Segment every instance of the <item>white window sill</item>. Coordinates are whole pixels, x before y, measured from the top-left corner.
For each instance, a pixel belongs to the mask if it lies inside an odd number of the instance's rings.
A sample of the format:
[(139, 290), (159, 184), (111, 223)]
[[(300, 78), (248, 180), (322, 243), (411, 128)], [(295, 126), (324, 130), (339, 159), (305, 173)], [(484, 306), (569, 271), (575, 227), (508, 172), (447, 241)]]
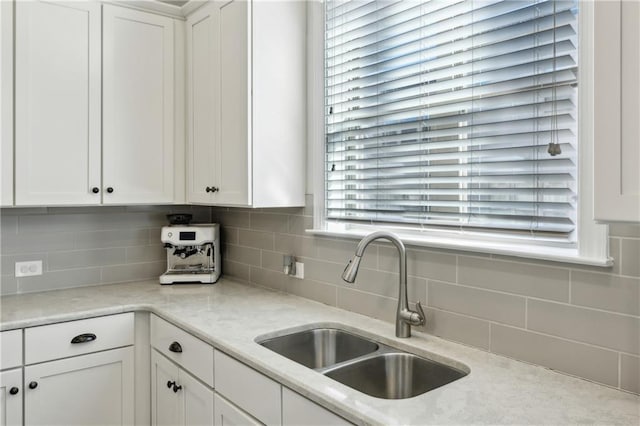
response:
[(410, 231), (399, 229), (389, 229), (378, 227), (349, 227), (343, 224), (326, 223), (325, 229), (310, 229), (305, 231), (309, 234), (351, 239), (360, 239), (375, 230), (387, 229), (399, 236), (406, 245), (473, 252), (510, 256), (556, 262), (568, 263), (601, 267), (609, 267), (613, 265), (613, 259), (609, 257), (597, 258), (582, 256), (578, 253), (578, 249), (574, 247), (554, 247), (547, 244), (542, 245), (543, 241), (537, 243), (519, 238), (507, 238), (483, 236), (481, 238), (466, 231), (447, 231), (437, 235), (433, 233)]

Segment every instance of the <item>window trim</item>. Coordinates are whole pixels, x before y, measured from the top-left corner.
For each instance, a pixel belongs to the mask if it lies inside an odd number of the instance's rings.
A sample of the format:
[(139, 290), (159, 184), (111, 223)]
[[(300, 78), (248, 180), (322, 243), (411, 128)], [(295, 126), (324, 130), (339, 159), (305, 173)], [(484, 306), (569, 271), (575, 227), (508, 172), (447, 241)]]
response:
[[(604, 267), (613, 266), (613, 259), (609, 257), (608, 226), (593, 221), (594, 129), (594, 65), (593, 60), (595, 16), (593, 2), (580, 2), (579, 25), (579, 89), (578, 124), (579, 128), (578, 181), (577, 244), (571, 247), (541, 238), (532, 238), (514, 235), (504, 236), (497, 232), (489, 233), (476, 233), (470, 230), (423, 230), (419, 231), (404, 229), (402, 225), (383, 228), (397, 233), (407, 245), (477, 252)], [(351, 239), (360, 239), (374, 229), (373, 225), (356, 226), (328, 221), (325, 215), (325, 182), (324, 163), (325, 153), (324, 98), (324, 5), (321, 0), (308, 3), (308, 95), (309, 169), (314, 201), (314, 212), (313, 229), (307, 230), (309, 234)]]

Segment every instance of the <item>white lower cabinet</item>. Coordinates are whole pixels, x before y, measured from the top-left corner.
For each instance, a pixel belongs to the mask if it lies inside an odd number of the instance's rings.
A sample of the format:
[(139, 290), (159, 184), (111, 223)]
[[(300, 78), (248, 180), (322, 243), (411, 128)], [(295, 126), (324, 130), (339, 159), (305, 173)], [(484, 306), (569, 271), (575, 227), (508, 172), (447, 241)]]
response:
[(152, 375), (152, 425), (159, 425), (175, 426), (182, 425), (188, 426), (213, 425), (214, 421), (214, 391), (155, 350), (151, 354)]
[(17, 368), (10, 370), (0, 372), (0, 426), (22, 426), (22, 396), (23, 392), (22, 385), (22, 368)]
[(281, 385), (253, 369), (225, 354), (215, 349), (214, 354), (214, 380), (216, 392), (266, 425), (282, 425), (281, 406)]
[(282, 424), (285, 426), (339, 426), (350, 425), (351, 423), (296, 393), (284, 387), (282, 393)]
[(37, 425), (131, 425), (134, 421), (134, 354), (133, 347), (122, 348), (28, 366), (24, 370), (25, 385), (24, 404), (24, 418), (26, 426)]
[[(132, 425), (134, 421), (134, 316), (131, 312), (121, 314), (33, 327), (24, 330), (24, 386), (23, 393), (24, 425), (83, 425)], [(19, 335), (22, 340), (22, 330)]]
[(216, 393), (215, 398), (215, 426), (258, 426), (263, 424), (252, 417)]

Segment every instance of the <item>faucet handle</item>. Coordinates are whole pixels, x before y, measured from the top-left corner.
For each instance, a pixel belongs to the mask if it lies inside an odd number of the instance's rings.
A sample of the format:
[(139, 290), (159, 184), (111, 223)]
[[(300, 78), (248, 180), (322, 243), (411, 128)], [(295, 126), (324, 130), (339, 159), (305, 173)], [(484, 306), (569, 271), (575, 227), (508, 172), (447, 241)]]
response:
[(416, 304), (417, 312), (408, 309), (402, 310), (399, 314), (401, 320), (408, 324), (413, 326), (417, 326), (425, 324), (426, 320), (426, 316), (419, 300)]
[(425, 313), (423, 309), (420, 301), (419, 300), (416, 304), (416, 306), (418, 313), (420, 317), (420, 322), (416, 325), (424, 325), (426, 321), (426, 317)]

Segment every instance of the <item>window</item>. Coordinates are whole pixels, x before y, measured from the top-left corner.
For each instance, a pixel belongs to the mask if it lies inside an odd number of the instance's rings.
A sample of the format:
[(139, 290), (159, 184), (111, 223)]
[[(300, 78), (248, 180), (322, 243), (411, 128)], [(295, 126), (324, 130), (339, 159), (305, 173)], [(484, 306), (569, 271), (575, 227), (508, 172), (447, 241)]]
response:
[(351, 1), (327, 0), (324, 4), (323, 38), (324, 42), (324, 152), (321, 224), (317, 230), (362, 234), (370, 227), (388, 227), (410, 236), (410, 240), (419, 241), (452, 232), (472, 240), (503, 238), (534, 244), (579, 249), (579, 222), (589, 229), (578, 202), (583, 144), (591, 135), (580, 136), (579, 112), (580, 46), (578, 0), (571, 0)]
[[(568, 236), (575, 228), (577, 112), (577, 3), (573, 1), (415, 1), (327, 2), (325, 47), (327, 218), (373, 222), (520, 230)], [(551, 156), (547, 151), (550, 141), (559, 143), (562, 154)]]

